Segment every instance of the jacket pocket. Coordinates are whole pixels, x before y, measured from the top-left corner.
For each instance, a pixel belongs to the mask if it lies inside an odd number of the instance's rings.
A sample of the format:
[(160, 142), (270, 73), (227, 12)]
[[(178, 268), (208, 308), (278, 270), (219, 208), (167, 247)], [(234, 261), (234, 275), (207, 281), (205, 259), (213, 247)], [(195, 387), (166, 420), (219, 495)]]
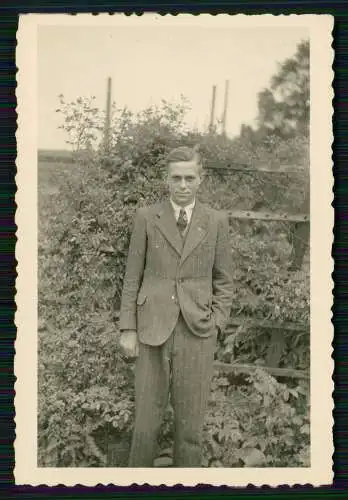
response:
[(144, 294), (140, 293), (139, 295), (138, 293), (137, 302), (136, 300), (137, 305), (142, 305), (146, 302), (147, 296)]

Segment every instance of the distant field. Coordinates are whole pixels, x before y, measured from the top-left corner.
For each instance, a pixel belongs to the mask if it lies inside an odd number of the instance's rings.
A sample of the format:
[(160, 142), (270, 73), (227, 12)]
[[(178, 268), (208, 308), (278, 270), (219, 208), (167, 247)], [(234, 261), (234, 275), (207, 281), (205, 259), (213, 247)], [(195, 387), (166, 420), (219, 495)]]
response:
[(72, 152), (68, 150), (40, 149), (38, 151), (38, 160), (44, 162), (58, 162), (69, 163), (73, 161), (73, 159)]
[(69, 163), (60, 162), (46, 161), (39, 159), (38, 164), (38, 185), (39, 197), (47, 195), (52, 195), (58, 193), (64, 177), (72, 177), (74, 170), (74, 166)]

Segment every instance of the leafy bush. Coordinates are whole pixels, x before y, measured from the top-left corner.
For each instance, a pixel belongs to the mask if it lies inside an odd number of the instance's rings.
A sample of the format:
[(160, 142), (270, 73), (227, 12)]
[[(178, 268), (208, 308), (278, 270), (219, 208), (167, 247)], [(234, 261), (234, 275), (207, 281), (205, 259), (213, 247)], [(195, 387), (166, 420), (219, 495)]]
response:
[[(162, 179), (164, 160), (167, 151), (179, 144), (200, 144), (206, 160), (233, 161), (245, 166), (256, 160), (277, 164), (281, 155), (293, 162), (308, 162), (307, 144), (300, 140), (269, 142), (256, 149), (243, 139), (232, 141), (215, 135), (205, 136), (186, 130), (184, 124), (185, 102), (173, 107), (164, 101), (159, 109), (152, 107), (137, 115), (125, 110), (115, 110), (115, 122), (111, 132), (110, 149), (91, 150), (88, 146), (97, 135), (101, 115), (82, 99), (61, 109), (72, 137), (79, 138), (78, 148), (85, 149), (86, 154), (76, 156), (76, 163), (67, 167), (43, 166), (40, 172), (39, 271), (39, 307), (40, 329), (39, 356), (39, 436), (40, 464), (48, 466), (102, 466), (106, 464), (124, 465), (123, 442), (128, 443), (133, 422), (133, 365), (124, 362), (118, 346), (117, 316), (133, 215), (138, 206), (162, 199), (167, 194)], [(206, 423), (205, 460), (208, 466), (252, 465), (254, 461), (270, 465), (299, 463), (305, 455), (306, 440), (301, 439), (307, 420), (306, 398), (296, 387), (288, 388), (260, 370), (251, 376), (245, 389), (237, 388), (224, 377), (217, 376)], [(254, 317), (302, 321), (309, 320), (308, 265), (301, 272), (289, 274), (286, 267), (291, 250), (287, 224), (236, 222), (231, 225), (231, 242), (234, 267), (235, 291), (233, 314), (246, 314)], [(240, 208), (251, 209), (257, 202), (276, 210), (288, 211), (295, 202), (298, 207), (304, 197), (306, 173), (264, 178), (259, 174), (252, 176), (240, 172), (229, 175), (209, 172), (200, 194), (201, 200), (222, 209)], [(269, 341), (269, 332), (248, 329), (236, 332), (232, 350), (222, 342), (217, 351), (218, 359), (239, 359), (254, 363), (264, 357)], [(308, 334), (296, 337), (290, 333), (282, 364), (306, 368), (308, 364)], [(160, 445), (166, 447), (171, 439), (170, 412), (164, 422)], [(88, 134), (74, 133), (74, 127), (81, 131), (86, 106)], [(109, 455), (111, 443), (116, 451), (111, 459)], [(239, 403), (248, 400), (248, 406)]]
[(205, 458), (205, 465), (223, 467), (300, 467), (309, 465), (308, 449), (309, 445), (309, 424), (307, 406), (308, 386), (300, 384), (292, 388), (287, 385), (279, 383), (272, 377), (260, 369), (248, 377), (251, 386), (237, 388), (230, 384), (229, 380), (223, 377), (214, 378), (212, 397), (206, 421)]

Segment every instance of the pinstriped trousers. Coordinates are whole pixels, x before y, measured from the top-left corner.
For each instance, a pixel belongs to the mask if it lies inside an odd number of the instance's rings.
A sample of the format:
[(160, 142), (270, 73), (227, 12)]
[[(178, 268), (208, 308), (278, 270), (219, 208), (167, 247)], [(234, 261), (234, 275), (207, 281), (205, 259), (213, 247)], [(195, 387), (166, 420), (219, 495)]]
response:
[(175, 328), (169, 339), (163, 345), (154, 347), (140, 343), (135, 375), (135, 396), (136, 408), (135, 423), (129, 462), (129, 467), (153, 467), (153, 462), (155, 457), (158, 433), (162, 422), (163, 414), (168, 402), (169, 394), (174, 412), (174, 444), (173, 467), (201, 467), (201, 438), (205, 412), (210, 392), (210, 384), (213, 372), (213, 364), (216, 339), (215, 333), (207, 338), (199, 338), (190, 332), (181, 314)]

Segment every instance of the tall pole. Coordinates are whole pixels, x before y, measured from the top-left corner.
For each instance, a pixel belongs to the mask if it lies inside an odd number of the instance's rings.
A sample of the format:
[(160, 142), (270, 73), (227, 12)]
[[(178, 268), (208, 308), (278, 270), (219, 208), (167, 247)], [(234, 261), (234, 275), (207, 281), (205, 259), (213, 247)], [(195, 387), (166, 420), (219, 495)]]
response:
[(213, 85), (212, 89), (212, 93), (211, 110), (209, 128), (209, 132), (212, 133), (214, 126), (215, 111), (216, 97), (216, 85)]
[(107, 88), (106, 109), (106, 114), (105, 125), (104, 138), (105, 150), (107, 151), (109, 150), (110, 136), (111, 113), (111, 89), (112, 81), (110, 77), (109, 76), (107, 83)]
[(224, 105), (223, 111), (222, 122), (222, 134), (225, 135), (226, 135), (226, 127), (227, 111), (228, 107), (229, 89), (229, 80), (226, 80), (225, 85)]

